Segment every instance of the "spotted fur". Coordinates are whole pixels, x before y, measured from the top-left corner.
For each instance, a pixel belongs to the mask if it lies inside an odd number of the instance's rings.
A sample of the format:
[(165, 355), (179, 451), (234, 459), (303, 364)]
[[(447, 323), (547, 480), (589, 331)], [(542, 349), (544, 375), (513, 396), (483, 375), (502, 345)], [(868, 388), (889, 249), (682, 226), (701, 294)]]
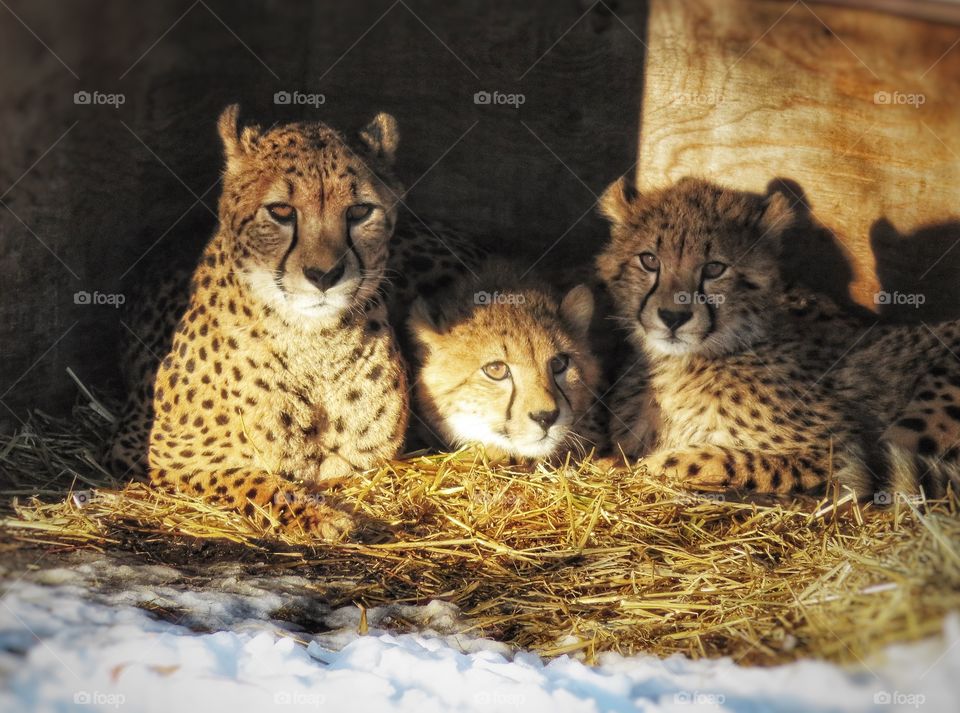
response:
[(732, 487), (767, 492), (817, 491), (834, 479), (862, 497), (886, 489), (940, 495), (957, 472), (960, 384), (960, 325), (871, 327), (825, 312), (810, 320), (788, 299), (779, 277), (780, 237), (794, 216), (789, 200), (778, 193), (764, 198), (689, 179), (648, 196), (640, 196), (621, 179), (605, 192), (600, 206), (612, 225), (612, 241), (598, 259), (598, 270), (612, 293), (621, 320), (637, 349), (636, 363), (622, 374), (611, 408), (613, 439), (628, 457), (644, 457), (651, 470), (673, 474), (692, 487)]
[[(326, 503), (316, 489), (399, 453), (407, 421), (406, 379), (380, 290), (387, 267), (387, 246), (395, 228), (400, 187), (390, 170), (398, 138), (395, 120), (381, 113), (352, 140), (320, 123), (291, 124), (264, 130), (254, 126), (238, 130), (238, 108), (232, 105), (220, 116), (219, 131), (227, 155), (217, 229), (192, 277), (188, 304), (181, 312), (174, 332), (153, 376), (147, 356), (133, 362), (148, 384), (136, 384), (112, 453), (117, 469), (130, 470), (144, 464), (153, 484), (194, 494), (254, 516), (264, 514), (327, 539), (339, 537), (353, 526), (350, 516)], [(138, 341), (144, 346), (166, 344), (163, 320), (155, 308)]]
[(581, 454), (602, 446), (602, 430), (594, 404), (599, 378), (599, 368), (589, 346), (588, 334), (594, 302), (590, 290), (581, 284), (561, 298), (549, 287), (532, 278), (524, 278), (517, 267), (496, 259), (481, 266), (476, 273), (427, 302), (421, 299), (414, 307), (408, 325), (418, 350), (415, 390), (418, 413), (445, 448), (479, 444), (491, 459), (563, 459), (567, 453)]

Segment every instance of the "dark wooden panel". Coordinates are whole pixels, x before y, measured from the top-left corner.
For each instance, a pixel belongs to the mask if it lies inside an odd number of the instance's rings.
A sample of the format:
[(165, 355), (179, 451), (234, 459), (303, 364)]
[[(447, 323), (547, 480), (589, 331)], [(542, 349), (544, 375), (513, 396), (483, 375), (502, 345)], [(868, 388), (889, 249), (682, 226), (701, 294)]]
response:
[[(70, 365), (91, 385), (107, 384), (116, 372), (117, 311), (109, 306), (74, 304), (75, 292), (124, 293), (163, 263), (194, 256), (212, 228), (220, 159), (213, 123), (224, 104), (239, 100), (249, 116), (268, 122), (297, 115), (315, 116), (348, 130), (382, 109), (396, 113), (403, 131), (400, 173), (412, 188), (408, 203), (418, 215), (467, 227), (506, 252), (529, 254), (531, 263), (553, 244), (547, 262), (582, 262), (595, 252), (606, 231), (591, 211), (596, 193), (633, 163), (644, 52), (645, 3), (552, 1), (514, 2), (333, 2), (227, 1), (143, 3), (97, 0), (8, 0), (8, 4), (50, 49), (52, 53), (7, 11), (0, 7), (0, 95), (0, 192), (6, 191), (66, 131), (66, 136), (2, 198), (24, 223), (0, 206), (0, 395), (0, 426), (9, 427), (35, 405), (54, 412), (70, 406), (75, 390), (63, 371)], [(324, 106), (298, 112), (272, 103), (276, 90), (324, 93)], [(123, 106), (77, 106), (72, 97), (79, 90), (125, 94)], [(474, 104), (475, 92), (523, 93), (521, 108)]]

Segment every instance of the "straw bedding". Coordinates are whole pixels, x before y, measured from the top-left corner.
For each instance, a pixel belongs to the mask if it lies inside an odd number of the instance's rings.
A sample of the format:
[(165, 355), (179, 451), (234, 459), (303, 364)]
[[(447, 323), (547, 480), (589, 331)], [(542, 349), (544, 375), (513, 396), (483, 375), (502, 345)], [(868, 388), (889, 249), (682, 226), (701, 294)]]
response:
[(724, 495), (687, 493), (641, 468), (615, 470), (595, 462), (558, 469), (494, 467), (468, 453), (416, 456), (361, 475), (334, 495), (355, 507), (363, 523), (356, 541), (327, 546), (258, 526), (234, 513), (214, 509), (190, 497), (153, 491), (143, 483), (116, 482), (96, 463), (101, 443), (110, 429), (108, 411), (93, 398), (64, 420), (35, 413), (24, 430), (0, 441), (3, 537), (60, 547), (130, 548), (132, 543), (159, 545), (189, 536), (227, 541), (245, 550), (261, 567), (296, 572), (316, 582), (318, 595), (334, 605), (424, 602), (436, 597), (457, 604), (472, 624), (472, 632), (545, 654), (580, 653), (589, 661), (602, 651), (732, 657), (744, 663), (772, 664), (808, 656), (840, 661), (863, 660), (885, 643), (910, 640), (939, 632), (945, 612), (960, 609), (960, 520), (957, 497), (921, 504), (900, 499), (890, 509), (855, 503), (839, 492), (821, 500), (737, 501)]

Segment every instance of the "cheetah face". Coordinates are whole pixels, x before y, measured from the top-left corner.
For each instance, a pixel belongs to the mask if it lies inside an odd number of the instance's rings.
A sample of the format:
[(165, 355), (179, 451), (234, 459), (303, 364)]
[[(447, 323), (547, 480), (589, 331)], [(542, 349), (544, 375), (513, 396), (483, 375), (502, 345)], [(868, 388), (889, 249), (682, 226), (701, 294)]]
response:
[(222, 226), (229, 228), (231, 256), (251, 293), (260, 302), (271, 307), (291, 323), (334, 323), (351, 310), (361, 311), (363, 303), (376, 294), (385, 271), (388, 243), (395, 225), (400, 186), (390, 178), (389, 169), (398, 140), (395, 119), (382, 113), (363, 129), (353, 147), (342, 135), (319, 123), (286, 125), (261, 132), (258, 127), (244, 129), (238, 138), (235, 111), (231, 107), (221, 119), (221, 133), (228, 158), (220, 209)]
[(779, 237), (793, 219), (792, 209), (784, 195), (774, 194), (765, 200), (757, 196), (725, 189), (697, 179), (684, 179), (675, 185), (645, 198), (639, 195), (621, 179), (608, 188), (601, 200), (601, 210), (612, 223), (612, 241), (597, 260), (599, 275), (607, 284), (633, 343), (653, 355), (676, 356), (691, 354), (715, 355), (740, 351), (764, 335), (779, 285)]
[(557, 304), (531, 309), (531, 303), (544, 297), (527, 292), (527, 304), (465, 305), (466, 309), (438, 316), (428, 314), (428, 307), (418, 301), (408, 325), (422, 353), (416, 388), (421, 410), (445, 442), (455, 446), (477, 444), (510, 457), (535, 459), (551, 457), (563, 447), (576, 446), (572, 427), (589, 406), (592, 395), (588, 382), (596, 385), (597, 367), (586, 346), (586, 333), (593, 310), (592, 296), (587, 288), (580, 286), (567, 295), (558, 311)]

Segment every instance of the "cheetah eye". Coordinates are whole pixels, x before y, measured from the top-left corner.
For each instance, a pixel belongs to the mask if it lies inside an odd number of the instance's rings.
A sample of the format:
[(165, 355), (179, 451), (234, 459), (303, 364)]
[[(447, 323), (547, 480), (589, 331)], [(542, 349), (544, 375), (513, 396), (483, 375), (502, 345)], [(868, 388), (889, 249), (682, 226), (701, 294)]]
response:
[(721, 262), (713, 261), (706, 263), (703, 267), (703, 276), (708, 279), (716, 278), (722, 275), (727, 269), (727, 265)]
[(483, 372), (491, 379), (497, 381), (501, 381), (510, 376), (510, 370), (507, 364), (502, 361), (495, 361), (487, 364), (482, 367)]
[(659, 270), (660, 262), (657, 256), (649, 252), (643, 252), (637, 256), (640, 264), (644, 269), (650, 272), (655, 272)]
[(358, 222), (368, 217), (373, 212), (373, 206), (368, 204), (357, 204), (349, 207), (346, 212), (347, 220), (351, 222)]
[(269, 214), (274, 220), (282, 224), (289, 224), (295, 219), (295, 209), (291, 205), (283, 203), (273, 203), (266, 206)]
[(570, 358), (568, 354), (560, 354), (550, 359), (550, 367), (553, 374), (557, 375), (561, 374), (567, 370), (569, 366)]

